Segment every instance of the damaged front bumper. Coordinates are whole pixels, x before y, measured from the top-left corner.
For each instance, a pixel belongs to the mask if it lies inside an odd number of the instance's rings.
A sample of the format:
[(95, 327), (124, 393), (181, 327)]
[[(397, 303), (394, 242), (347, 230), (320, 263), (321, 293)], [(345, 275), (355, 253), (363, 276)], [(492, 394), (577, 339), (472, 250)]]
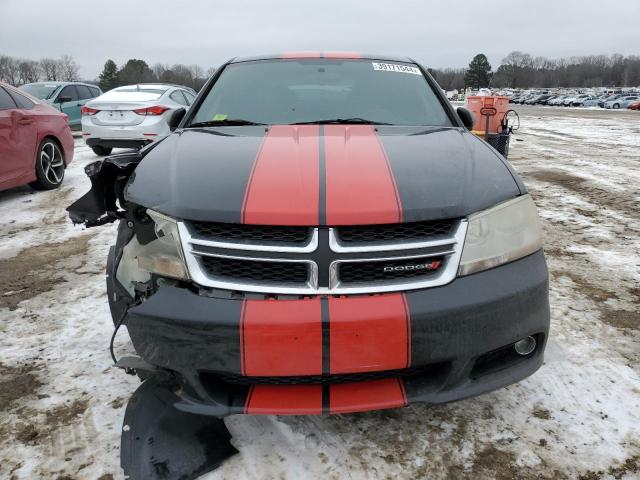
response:
[[(132, 296), (118, 283), (115, 272), (121, 248), (110, 252), (108, 284), (109, 300), (114, 319), (123, 318), (137, 353), (146, 364), (167, 375), (177, 399), (175, 406), (180, 411), (219, 417), (237, 413), (260, 414), (312, 414), (343, 413), (397, 407), (413, 402), (441, 403), (473, 396), (517, 382), (535, 372), (541, 366), (549, 326), (548, 275), (542, 250), (506, 265), (455, 280), (446, 286), (397, 294), (321, 298), (261, 299), (204, 291), (187, 282), (160, 282), (141, 304), (131, 307)], [(537, 340), (537, 348), (530, 354), (518, 355), (512, 344), (530, 335)], [(121, 224), (119, 245), (131, 234)], [(356, 316), (340, 316), (339, 311), (358, 312)]]

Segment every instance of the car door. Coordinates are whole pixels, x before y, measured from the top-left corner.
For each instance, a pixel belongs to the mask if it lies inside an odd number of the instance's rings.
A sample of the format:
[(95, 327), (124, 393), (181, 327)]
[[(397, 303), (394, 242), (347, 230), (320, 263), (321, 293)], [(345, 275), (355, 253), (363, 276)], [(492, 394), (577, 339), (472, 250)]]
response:
[(82, 106), (85, 104), (94, 97), (88, 86), (84, 85), (75, 85), (78, 93), (79, 98), (79, 102), (78, 103)]
[(6, 188), (14, 185), (13, 181), (32, 172), (37, 139), (37, 125), (28, 108), (21, 108), (28, 106), (21, 103), (19, 106), (7, 90), (0, 86), (0, 188)]
[(70, 127), (79, 127), (80, 125), (81, 116), (80, 109), (82, 105), (80, 101), (79, 94), (75, 85), (67, 85), (61, 89), (56, 98), (55, 102), (59, 109), (69, 117), (68, 122)]

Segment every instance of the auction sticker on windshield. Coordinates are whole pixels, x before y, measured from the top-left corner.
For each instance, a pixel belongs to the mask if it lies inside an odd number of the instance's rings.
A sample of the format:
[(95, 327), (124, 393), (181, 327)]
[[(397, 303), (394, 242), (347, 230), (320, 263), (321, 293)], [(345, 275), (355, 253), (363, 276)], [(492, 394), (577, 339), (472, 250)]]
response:
[(374, 70), (395, 72), (406, 73), (421, 75), (421, 73), (419, 69), (415, 67), (411, 66), (398, 64), (382, 63), (372, 62), (373, 68)]

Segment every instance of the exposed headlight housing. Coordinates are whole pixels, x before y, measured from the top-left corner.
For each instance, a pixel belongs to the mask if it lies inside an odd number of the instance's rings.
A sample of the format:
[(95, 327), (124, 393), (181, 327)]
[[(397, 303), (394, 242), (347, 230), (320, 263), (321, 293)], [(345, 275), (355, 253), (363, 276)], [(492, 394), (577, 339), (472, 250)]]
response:
[(146, 213), (154, 221), (155, 225), (154, 229), (157, 237), (157, 239), (144, 246), (144, 248), (137, 258), (139, 267), (144, 270), (160, 275), (181, 279), (188, 279), (188, 275), (186, 265), (184, 259), (176, 221), (172, 218), (158, 212), (148, 209)]
[(458, 273), (459, 277), (492, 268), (518, 259), (533, 253), (542, 248), (542, 234), (536, 207), (529, 194), (527, 194), (499, 204), (486, 210), (468, 216), (468, 226)]
[(172, 218), (160, 213), (147, 209), (147, 214), (154, 222), (155, 239), (143, 245), (139, 243), (135, 235), (123, 249), (122, 257), (118, 266), (116, 276), (119, 282), (133, 295), (135, 282), (146, 282), (150, 280), (152, 274), (183, 280), (189, 280), (188, 272), (184, 258), (176, 221)]

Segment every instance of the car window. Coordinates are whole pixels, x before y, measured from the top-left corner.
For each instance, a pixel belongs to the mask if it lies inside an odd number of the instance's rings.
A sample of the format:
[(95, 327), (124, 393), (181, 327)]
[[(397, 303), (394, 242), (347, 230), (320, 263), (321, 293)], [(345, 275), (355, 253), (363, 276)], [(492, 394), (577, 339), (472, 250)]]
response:
[(47, 99), (52, 98), (55, 93), (55, 91), (59, 88), (59, 84), (53, 83), (35, 83), (31, 84), (27, 84), (18, 88), (22, 90), (39, 99)]
[(4, 89), (5, 88), (0, 87), (0, 110), (4, 110), (13, 109), (17, 108), (17, 107), (13, 99)]
[(192, 119), (191, 123), (214, 121), (218, 119), (241, 119), (263, 124), (285, 124), (336, 119), (361, 118), (377, 123), (385, 123), (397, 125), (452, 126), (451, 121), (435, 92), (415, 64), (403, 62), (375, 62), (370, 60), (303, 59), (299, 60), (266, 60), (243, 62), (227, 66), (206, 96)]
[(18, 108), (27, 110), (33, 108), (35, 104), (34, 102), (25, 96), (20, 94), (15, 91), (9, 91), (9, 93), (12, 97), (16, 104), (17, 104)]
[(189, 92), (183, 91), (184, 96), (185, 95), (188, 105), (191, 105), (195, 99), (195, 96)]
[(83, 100), (93, 98), (93, 96), (91, 92), (87, 86), (83, 85), (76, 85), (76, 89), (77, 89), (79, 95), (79, 99)]
[(188, 106), (188, 104), (181, 90), (175, 90), (170, 94), (170, 98), (174, 101), (182, 105)]
[(58, 95), (58, 99), (62, 97), (70, 97), (70, 101), (75, 101), (79, 100), (79, 98), (78, 94), (74, 85), (67, 85), (62, 89)]
[(92, 94), (92, 97), (96, 97), (101, 95), (100, 90), (96, 87), (89, 87), (90, 90)]

